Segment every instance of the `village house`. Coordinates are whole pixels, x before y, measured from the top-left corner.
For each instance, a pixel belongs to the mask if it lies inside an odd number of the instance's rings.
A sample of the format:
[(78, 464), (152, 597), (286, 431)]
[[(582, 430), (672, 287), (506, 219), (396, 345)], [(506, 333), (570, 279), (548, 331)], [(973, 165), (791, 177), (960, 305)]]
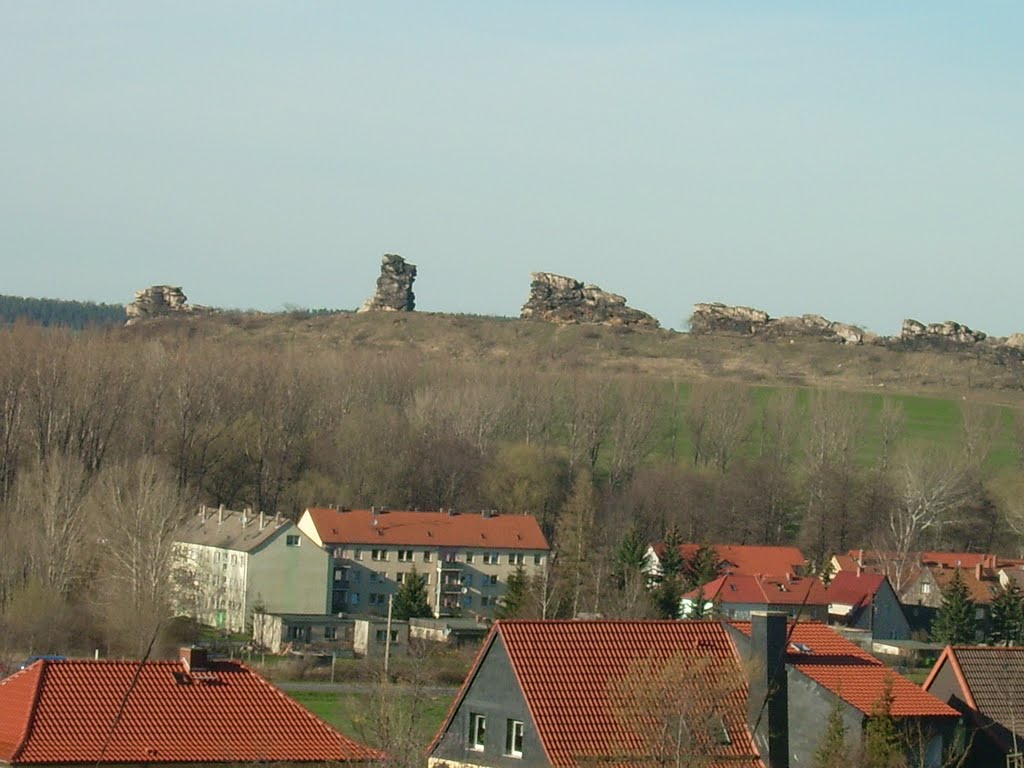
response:
[(951, 552), (928, 551), (911, 553), (904, 557), (898, 557), (892, 553), (861, 549), (851, 551), (845, 555), (835, 555), (832, 560), (833, 573), (861, 570), (862, 572), (884, 574), (888, 577), (897, 595), (912, 630), (928, 630), (942, 602), (943, 594), (957, 571), (964, 581), (974, 605), (979, 640), (985, 635), (990, 619), (992, 600), (1002, 591), (1015, 570), (1019, 570), (1024, 564), (1020, 559), (1000, 557), (990, 553)]
[(1024, 764), (1024, 671), (1024, 647), (947, 647), (936, 663), (924, 685), (925, 689), (963, 714), (969, 730), (970, 753), (964, 768), (986, 768), (991, 765), (1018, 768)]
[[(717, 544), (711, 545), (715, 551), (719, 564), (719, 573), (723, 575), (729, 574), (751, 576), (798, 576), (804, 573), (807, 564), (800, 548), (789, 546), (732, 545)], [(663, 541), (649, 545), (646, 553), (644, 571), (653, 578), (660, 577), (663, 572), (662, 564), (666, 546)], [(687, 543), (679, 545), (679, 551), (684, 562), (689, 563), (693, 561), (701, 547), (699, 544)]]
[(860, 570), (838, 572), (829, 582), (826, 592), (828, 600), (828, 620), (830, 624), (838, 625), (863, 632), (865, 641), (884, 640), (905, 640), (910, 638), (911, 632), (910, 625), (894, 590), (885, 575), (868, 573)]
[(891, 694), (892, 712), (906, 733), (921, 737), (910, 741), (917, 764), (937, 768), (959, 713), (899, 675), (821, 623), (788, 624), (784, 613), (753, 613), (751, 622), (685, 621), (497, 621), (428, 751), (428, 766), (477, 766), (486, 767), (658, 764), (787, 768), (811, 764), (825, 734), (829, 714), (838, 708), (849, 733), (857, 739), (887, 690)]
[(298, 521), (298, 529), (327, 552), (332, 562), (330, 578), (330, 612), (386, 613), (389, 598), (414, 570), (426, 578), (429, 600), (435, 616), (492, 616), (505, 592), (508, 578), (521, 567), (526, 575), (543, 572), (548, 561), (550, 547), (535, 518), (529, 515), (443, 511), (394, 511), (374, 507), (368, 510), (308, 508)]
[(253, 611), (322, 614), (330, 609), (328, 584), (330, 559), (327, 553), (302, 533), (294, 523), (278, 516), (203, 507), (176, 532), (174, 548), (175, 556), (173, 574), (177, 614), (191, 616), (204, 624), (234, 632), (245, 632), (251, 625)]
[(262, 763), (287, 764), (371, 763), (383, 761), (386, 756), (339, 733), (240, 662), (208, 660), (202, 649), (183, 649), (176, 661), (40, 660), (0, 682), (0, 762), (13, 766), (72, 765), (225, 766)]
[(752, 612), (769, 610), (785, 612), (791, 619), (827, 621), (829, 613), (829, 599), (824, 584), (818, 579), (811, 577), (789, 576), (776, 577), (759, 575), (726, 574), (683, 595), (680, 605), (680, 617), (685, 619), (699, 615), (703, 617), (715, 616), (731, 620), (749, 620)]

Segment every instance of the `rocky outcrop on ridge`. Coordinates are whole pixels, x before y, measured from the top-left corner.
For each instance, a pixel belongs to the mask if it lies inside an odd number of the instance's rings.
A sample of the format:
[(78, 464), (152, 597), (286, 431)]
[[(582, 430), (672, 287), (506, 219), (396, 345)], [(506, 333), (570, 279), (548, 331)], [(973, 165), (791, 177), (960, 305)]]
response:
[(417, 267), (396, 254), (385, 254), (382, 259), (381, 272), (377, 280), (375, 294), (363, 303), (357, 312), (382, 311), (415, 311), (415, 296), (413, 290), (413, 285), (417, 272)]
[(983, 341), (987, 338), (987, 334), (972, 329), (959, 323), (951, 321), (926, 325), (910, 318), (903, 320), (901, 333), (899, 338), (904, 341), (933, 341), (941, 344), (972, 345)]
[(125, 325), (132, 325), (142, 320), (156, 317), (167, 316), (183, 313), (206, 312), (211, 311), (205, 307), (187, 305), (188, 300), (180, 286), (157, 285), (136, 291), (134, 300), (125, 306), (126, 315), (128, 319)]
[(550, 273), (538, 272), (532, 274), (530, 296), (522, 307), (520, 317), (524, 319), (536, 319), (558, 324), (601, 324), (621, 326), (659, 327), (659, 322), (653, 316), (628, 306), (624, 297), (603, 290), (596, 285), (586, 284), (572, 278)]
[(872, 335), (853, 325), (831, 321), (819, 315), (807, 314), (796, 317), (771, 318), (764, 310), (743, 306), (732, 306), (719, 303), (701, 303), (695, 305), (690, 321), (690, 332), (699, 335), (726, 334), (767, 338), (810, 337), (857, 345), (872, 341)]

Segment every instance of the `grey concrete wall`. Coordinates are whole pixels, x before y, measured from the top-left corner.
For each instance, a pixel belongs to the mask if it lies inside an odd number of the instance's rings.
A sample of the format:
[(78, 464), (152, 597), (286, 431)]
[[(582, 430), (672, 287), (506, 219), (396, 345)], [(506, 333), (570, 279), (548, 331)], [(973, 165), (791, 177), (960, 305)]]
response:
[(882, 587), (875, 596), (872, 606), (861, 612), (855, 626), (860, 629), (871, 630), (873, 639), (910, 639), (910, 625), (894, 592), (886, 581)]

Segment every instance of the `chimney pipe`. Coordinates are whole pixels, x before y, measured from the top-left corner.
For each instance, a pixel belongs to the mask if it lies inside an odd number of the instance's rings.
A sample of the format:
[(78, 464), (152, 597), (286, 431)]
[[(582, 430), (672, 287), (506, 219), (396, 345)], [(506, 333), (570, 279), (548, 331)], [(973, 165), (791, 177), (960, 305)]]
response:
[(751, 676), (747, 709), (748, 721), (752, 730), (757, 726), (754, 738), (762, 756), (767, 755), (767, 768), (789, 768), (788, 687), (786, 665), (787, 641), (787, 614), (775, 611), (751, 611)]
[(265, 526), (265, 516), (263, 511), (260, 511), (259, 516), (259, 530), (263, 530)]
[(977, 581), (982, 581), (982, 569), (983, 567), (981, 562), (978, 562), (975, 567), (975, 577)]
[(218, 525), (221, 525), (223, 522), (224, 508), (224, 504), (220, 504), (218, 511)]
[(859, 567), (863, 567), (864, 561), (864, 551), (862, 547), (858, 552), (857, 563)]
[(189, 672), (208, 669), (208, 660), (206, 648), (190, 647), (181, 647), (179, 653), (179, 658), (186, 672)]

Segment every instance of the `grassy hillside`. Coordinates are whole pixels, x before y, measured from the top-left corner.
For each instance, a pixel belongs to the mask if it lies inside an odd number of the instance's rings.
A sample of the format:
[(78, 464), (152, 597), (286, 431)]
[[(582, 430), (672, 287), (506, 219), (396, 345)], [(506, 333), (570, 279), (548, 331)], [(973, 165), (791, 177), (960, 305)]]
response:
[(1000, 364), (972, 352), (900, 351), (874, 346), (852, 347), (811, 339), (769, 341), (723, 336), (698, 336), (665, 330), (635, 330), (601, 326), (565, 326), (508, 318), (422, 313), (233, 314), (152, 321), (122, 331), (126, 336), (170, 340), (183, 336), (231, 345), (271, 347), (315, 354), (319, 349), (393, 355), (419, 362), (473, 361), (511, 372), (521, 368), (567, 376), (580, 371), (636, 376), (675, 389), (680, 407), (665, 421), (659, 454), (685, 456), (691, 449), (683, 422), (690, 387), (699, 382), (726, 381), (751, 386), (761, 403), (779, 389), (795, 388), (799, 400), (805, 402), (811, 389), (832, 388), (854, 393), (866, 405), (865, 452), (874, 453), (880, 440), (878, 417), (884, 398), (893, 398), (904, 408), (905, 437), (951, 444), (959, 439), (964, 402), (983, 404), (1002, 425), (991, 462), (1002, 467), (1014, 460), (1014, 419), (1024, 400), (1024, 367), (1018, 363)]

